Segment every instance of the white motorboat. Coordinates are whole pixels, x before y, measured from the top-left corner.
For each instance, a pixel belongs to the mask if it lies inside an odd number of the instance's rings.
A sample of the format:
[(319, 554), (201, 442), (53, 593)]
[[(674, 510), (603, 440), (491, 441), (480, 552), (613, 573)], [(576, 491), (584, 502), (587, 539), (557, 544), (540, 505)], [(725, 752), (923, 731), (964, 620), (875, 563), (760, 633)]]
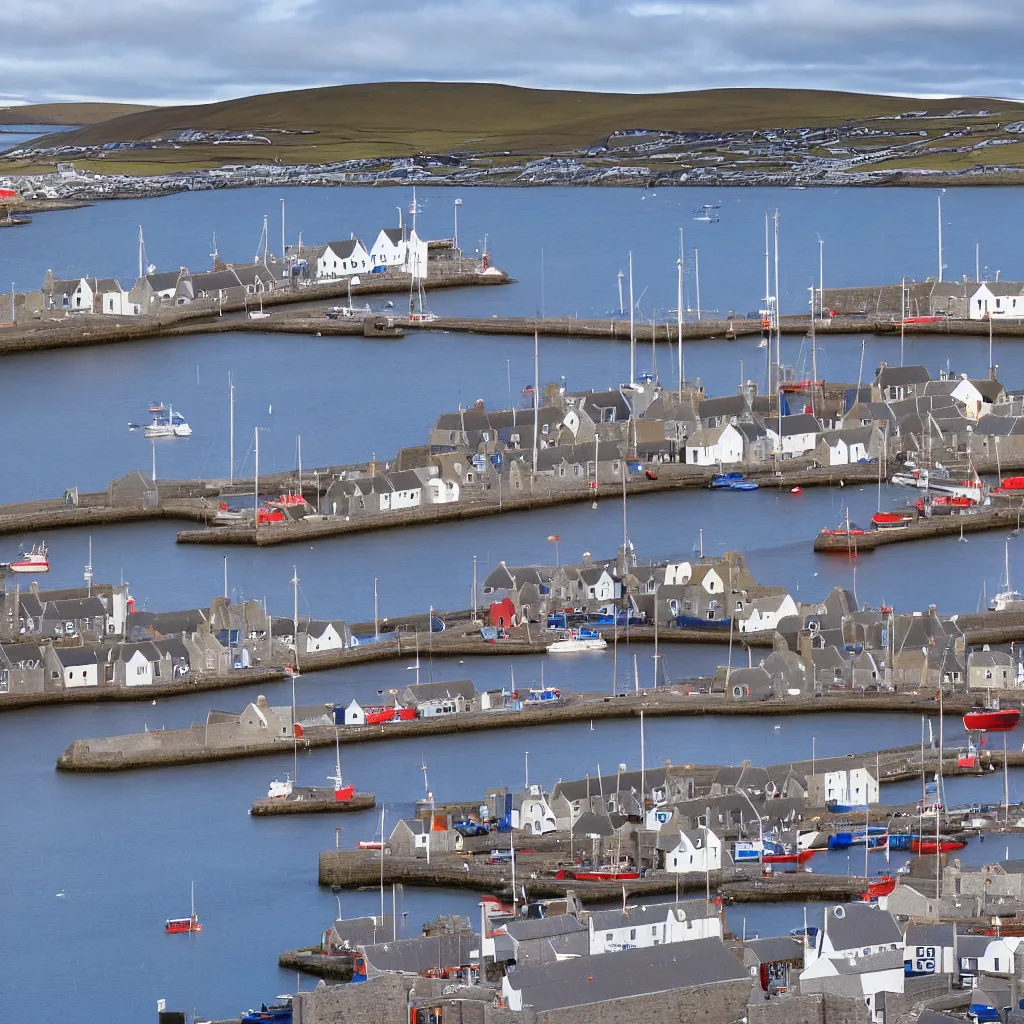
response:
[(1003, 589), (993, 596), (988, 610), (997, 612), (1010, 611), (1020, 611), (1024, 605), (1024, 596), (1019, 592), (1013, 589), (1010, 582), (1008, 551), (1009, 540), (1004, 542), (1005, 559)]
[(896, 485), (909, 487), (957, 497), (966, 497), (979, 504), (984, 499), (983, 487), (980, 480), (955, 480), (950, 478), (948, 472), (940, 470), (930, 470), (923, 468), (912, 468), (892, 474), (891, 482)]
[(46, 545), (43, 541), (40, 545), (33, 544), (28, 553), (22, 548), (18, 558), (9, 564), (10, 571), (16, 573), (49, 573), (50, 567)]
[(288, 797), (292, 792), (294, 788), (294, 781), (287, 775), (284, 781), (276, 779), (271, 781), (268, 793), (268, 799), (283, 799)]
[(173, 408), (169, 408), (166, 413), (160, 412), (154, 413), (152, 422), (143, 428), (144, 436), (148, 439), (154, 439), (176, 437), (190, 437), (192, 433), (191, 427), (180, 413), (174, 413)]
[(557, 640), (547, 646), (547, 652), (552, 653), (572, 653), (601, 650), (607, 648), (607, 641), (598, 633), (592, 630), (574, 629), (568, 631)]

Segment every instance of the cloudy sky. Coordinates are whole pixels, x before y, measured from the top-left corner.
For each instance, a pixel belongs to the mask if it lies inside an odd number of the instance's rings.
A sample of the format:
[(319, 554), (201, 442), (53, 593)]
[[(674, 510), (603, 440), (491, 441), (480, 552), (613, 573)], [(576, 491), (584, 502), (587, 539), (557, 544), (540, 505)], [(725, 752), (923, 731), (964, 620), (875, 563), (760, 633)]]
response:
[(525, 86), (639, 92), (731, 86), (811, 87), (918, 95), (1023, 96), (1019, 59), (1024, 32), (1019, 0), (988, 0), (981, 22), (973, 5), (957, 0), (356, 0), (181, 0), (140, 5), (136, 0), (5, 0), (0, 39), (0, 103), (91, 99), (159, 103), (208, 101), (283, 89), (397, 79), (491, 81)]

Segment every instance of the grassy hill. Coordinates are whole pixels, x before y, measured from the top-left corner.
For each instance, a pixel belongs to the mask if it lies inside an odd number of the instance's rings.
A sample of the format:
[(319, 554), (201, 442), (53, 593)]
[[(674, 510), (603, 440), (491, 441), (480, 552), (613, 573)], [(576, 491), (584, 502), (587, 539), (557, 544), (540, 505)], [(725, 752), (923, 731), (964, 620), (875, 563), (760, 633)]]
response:
[[(964, 119), (935, 119), (954, 110), (989, 111), (990, 126), (971, 119), (974, 141), (1007, 120), (1024, 119), (1024, 105), (1003, 100), (963, 97), (936, 100), (808, 90), (770, 89), (725, 89), (663, 94), (618, 94), (528, 89), (492, 84), (415, 82), (364, 84), (265, 94), (210, 104), (148, 108), (65, 104), (17, 108), (19, 116), (85, 125), (74, 131), (48, 137), (48, 144), (98, 146), (108, 142), (147, 142), (183, 129), (206, 131), (251, 131), (271, 142), (188, 143), (77, 158), (78, 166), (142, 175), (238, 163), (322, 163), (349, 158), (458, 153), (534, 155), (576, 152), (615, 131), (632, 128), (726, 131), (740, 129), (854, 125), (924, 127), (937, 139), (964, 126)], [(878, 122), (871, 119), (915, 110), (928, 110), (928, 122)], [(11, 170), (44, 170), (46, 165), (26, 165)], [(976, 158), (995, 161), (999, 156), (992, 150)], [(117, 114), (102, 120), (103, 110)], [(951, 162), (968, 162), (968, 154)]]
[(115, 103), (49, 103), (0, 108), (0, 125), (22, 124), (39, 125), (91, 125), (107, 121), (124, 115), (154, 109), (149, 107), (139, 105)]
[[(961, 98), (938, 101), (808, 90), (728, 89), (666, 94), (611, 94), (525, 89), (501, 85), (421, 82), (354, 85), (268, 94), (210, 104), (154, 108), (126, 113), (62, 136), (60, 140), (75, 144), (149, 140), (177, 129), (314, 131), (318, 134), (275, 138), (273, 148), (292, 160), (313, 159), (313, 150), (328, 150), (331, 157), (459, 151), (551, 152), (579, 148), (616, 130), (632, 127), (723, 130), (759, 127), (786, 127), (836, 124), (926, 107), (930, 110), (1014, 106), (1003, 101)], [(71, 105), (62, 116), (75, 116)]]

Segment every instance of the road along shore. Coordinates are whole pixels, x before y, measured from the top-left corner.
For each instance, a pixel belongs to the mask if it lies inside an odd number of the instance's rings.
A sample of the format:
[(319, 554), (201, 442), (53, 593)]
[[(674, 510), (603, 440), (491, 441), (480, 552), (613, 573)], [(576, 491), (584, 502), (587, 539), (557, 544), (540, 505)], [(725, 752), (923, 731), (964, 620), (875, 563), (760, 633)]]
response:
[[(638, 718), (642, 711), (647, 717), (728, 716), (780, 716), (831, 713), (936, 714), (937, 702), (919, 697), (887, 694), (829, 696), (818, 698), (785, 698), (764, 702), (730, 701), (722, 695), (687, 694), (674, 687), (616, 697), (600, 694), (572, 694), (553, 707), (524, 707), (521, 711), (507, 710), (463, 712), (456, 715), (368, 726), (308, 726), (295, 744), (301, 750), (351, 744), (517, 728)], [(290, 753), (294, 745), (291, 736), (265, 739), (239, 728), (237, 737), (209, 736), (206, 725), (194, 724), (190, 728), (148, 732), (74, 741), (58, 758), (56, 767), (62, 771), (107, 772), (207, 763), (259, 756), (272, 756)], [(970, 709), (970, 701), (951, 697), (943, 707), (948, 715), (959, 715)]]

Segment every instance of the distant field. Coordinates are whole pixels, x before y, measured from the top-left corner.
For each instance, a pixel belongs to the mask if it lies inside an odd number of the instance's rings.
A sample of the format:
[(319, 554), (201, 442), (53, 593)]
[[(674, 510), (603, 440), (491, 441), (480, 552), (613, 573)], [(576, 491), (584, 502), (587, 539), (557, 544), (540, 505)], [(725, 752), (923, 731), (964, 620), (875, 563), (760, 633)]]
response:
[[(90, 125), (60, 138), (72, 144), (93, 144), (114, 141), (144, 141), (184, 127), (205, 130), (313, 129), (315, 136), (279, 136), (269, 149), (293, 162), (309, 159), (314, 145), (319, 157), (395, 155), (423, 152), (555, 152), (579, 148), (618, 130), (634, 127), (706, 130), (829, 125), (904, 112), (917, 106), (935, 110), (1015, 107), (1007, 102), (963, 97), (939, 101), (808, 90), (728, 89), (680, 93), (636, 95), (534, 90), (498, 85), (451, 83), (378, 83), (269, 94), (211, 104), (145, 109), (96, 123), (81, 116), (70, 122)], [(74, 105), (60, 105), (62, 118), (75, 117)]]
[(153, 109), (145, 106), (128, 104), (108, 103), (55, 103), (51, 104), (33, 104), (0, 108), (0, 125), (19, 124), (44, 125), (92, 125), (125, 115)]

